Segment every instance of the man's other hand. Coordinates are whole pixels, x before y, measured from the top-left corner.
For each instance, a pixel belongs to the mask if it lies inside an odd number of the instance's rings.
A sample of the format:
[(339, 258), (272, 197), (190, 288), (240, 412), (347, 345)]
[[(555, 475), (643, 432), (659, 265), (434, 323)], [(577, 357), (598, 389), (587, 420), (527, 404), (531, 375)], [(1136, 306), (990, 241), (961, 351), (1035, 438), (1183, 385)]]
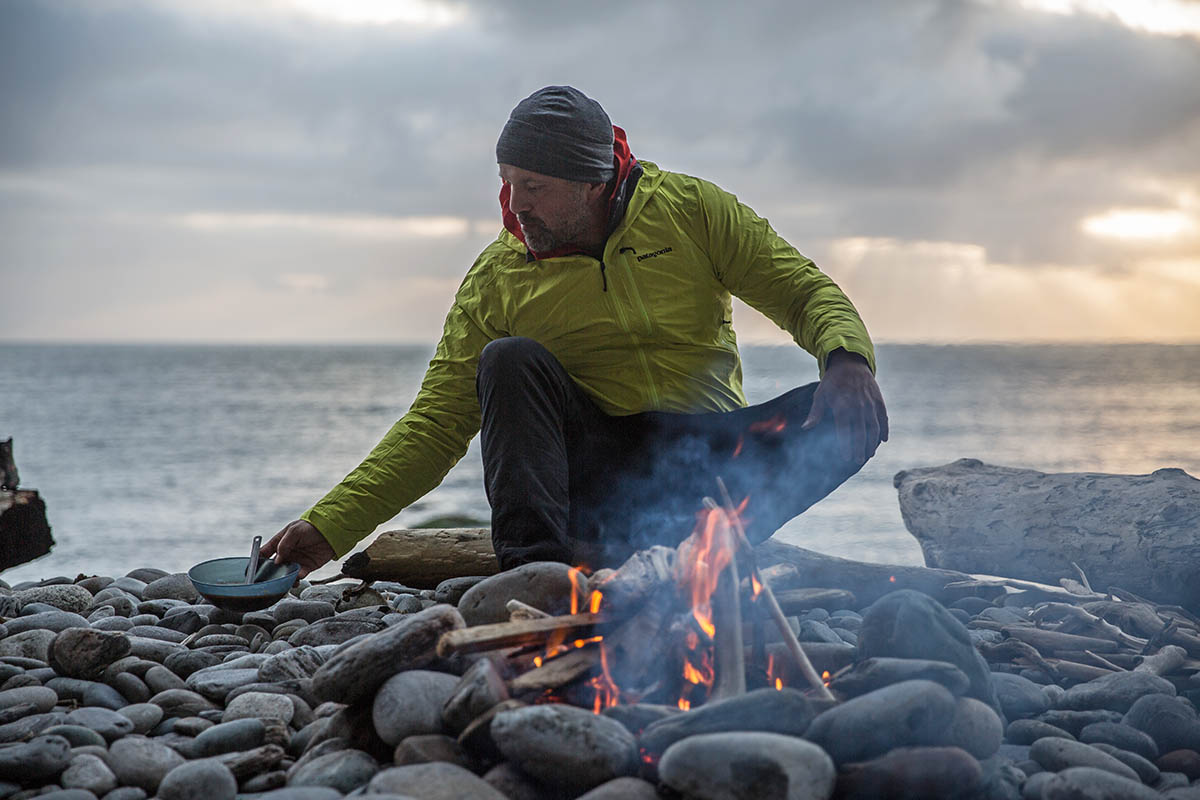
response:
[(887, 440), (889, 433), (887, 413), (879, 387), (865, 359), (861, 356), (839, 348), (829, 356), (825, 373), (816, 390), (811, 411), (802, 425), (804, 431), (816, 426), (829, 410), (833, 414), (840, 450), (843, 458), (862, 465), (874, 454), (880, 443)]
[(308, 574), (324, 565), (335, 557), (334, 549), (314, 526), (304, 520), (296, 520), (286, 526), (263, 545), (260, 552), (263, 557), (273, 557), (276, 563), (297, 562), (300, 566), (299, 578), (303, 578)]

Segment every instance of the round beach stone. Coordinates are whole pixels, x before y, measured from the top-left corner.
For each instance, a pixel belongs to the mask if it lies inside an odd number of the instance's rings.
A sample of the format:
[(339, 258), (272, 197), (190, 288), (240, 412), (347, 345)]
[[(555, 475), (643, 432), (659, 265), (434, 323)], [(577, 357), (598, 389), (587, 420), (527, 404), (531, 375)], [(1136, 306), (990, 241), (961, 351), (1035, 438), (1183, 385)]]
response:
[(127, 576), (123, 576), (116, 579), (109, 584), (110, 587), (117, 588), (128, 593), (141, 600), (148, 582)]
[(10, 709), (16, 706), (28, 705), (33, 707), (32, 713), (44, 713), (50, 711), (58, 702), (58, 696), (52, 689), (42, 686), (29, 686), (0, 691), (0, 710)]
[(225, 665), (219, 665), (194, 672), (187, 678), (186, 683), (188, 688), (217, 703), (223, 702), (232, 690), (258, 681), (258, 668), (230, 668)]
[(320, 786), (335, 789), (343, 794), (348, 793), (368, 783), (378, 771), (378, 765), (374, 758), (362, 751), (353, 749), (342, 749), (319, 756), (306, 763), (299, 764), (288, 778), (288, 787)]
[(90, 680), (99, 680), (108, 665), (128, 654), (131, 648), (129, 640), (125, 634), (118, 632), (108, 632), (87, 628), (68, 628), (57, 634), (49, 649), (48, 662), (60, 675)]
[(139, 787), (151, 795), (155, 794), (162, 779), (167, 773), (184, 762), (184, 758), (174, 750), (156, 741), (139, 736), (131, 735), (114, 741), (110, 746), (109, 764), (121, 785)]
[(796, 736), (805, 734), (816, 714), (811, 703), (800, 691), (788, 688), (779, 691), (766, 688), (707, 704), (684, 714), (670, 708), (664, 716), (660, 707), (637, 705), (622, 713), (619, 705), (605, 711), (605, 715), (622, 723), (626, 728), (634, 731), (642, 729), (638, 746), (647, 753), (659, 755), (675, 742), (690, 736), (730, 731), (765, 732)]
[(943, 743), (956, 709), (956, 699), (945, 687), (930, 681), (905, 681), (858, 697), (829, 709), (817, 716), (807, 730), (805, 737), (824, 748), (837, 764), (870, 760), (898, 746), (938, 745)]
[(130, 703), (146, 703), (153, 694), (145, 682), (132, 673), (124, 672), (118, 674), (108, 682), (115, 689)]
[(833, 761), (821, 748), (803, 739), (769, 733), (731, 732), (690, 737), (674, 744), (664, 753), (658, 765), (658, 774), (662, 783), (694, 800), (756, 800), (767, 797), (785, 798), (791, 800), (829, 797), (833, 789), (836, 773)]
[(1040, 796), (1042, 800), (1161, 800), (1161, 795), (1155, 790), (1145, 786), (1139, 781), (1120, 776), (1105, 770), (1091, 767), (1072, 767), (1063, 770), (1045, 781)]
[(508, 800), (505, 796), (482, 779), (462, 767), (442, 762), (395, 767), (382, 770), (371, 779), (367, 787), (368, 797), (384, 794), (403, 795), (410, 793), (421, 800), (462, 800), (467, 797), (473, 800)]
[(185, 679), (193, 673), (201, 669), (221, 664), (221, 657), (209, 652), (185, 650), (171, 654), (163, 661), (163, 666), (180, 679)]
[(1067, 731), (1077, 738), (1085, 726), (1101, 722), (1109, 722), (1122, 723), (1122, 715), (1118, 712), (1106, 710), (1078, 711), (1052, 709), (1037, 716), (1037, 720), (1054, 726)]
[(1069, 739), (1076, 739), (1070, 733), (1060, 728), (1036, 720), (1024, 719), (1017, 719), (1010, 723), (1005, 733), (1005, 739), (1009, 744), (1020, 745), (1031, 745), (1036, 740), (1047, 737), (1059, 737)]
[(1030, 749), (1030, 757), (1049, 771), (1059, 772), (1072, 767), (1090, 767), (1104, 770), (1131, 780), (1140, 781), (1139, 777), (1134, 770), (1120, 761), (1090, 745), (1057, 737), (1050, 737), (1034, 742)]
[(139, 734), (146, 734), (161, 722), (164, 716), (163, 708), (153, 703), (146, 702), (127, 705), (116, 712), (129, 719), (133, 725), (133, 732)]
[(424, 734), (434, 734), (443, 732), (442, 708), (454, 693), (459, 683), (459, 677), (445, 673), (423, 670), (410, 670), (392, 676), (377, 691), (372, 706), (372, 719), (376, 732), (385, 743), (394, 746), (407, 737)]
[(1134, 753), (1103, 743), (1096, 743), (1090, 745), (1115, 758), (1131, 768), (1137, 773), (1142, 783), (1153, 786), (1161, 777), (1161, 770), (1152, 762)]
[(12, 782), (26, 785), (34, 785), (52, 778), (66, 769), (71, 759), (70, 742), (61, 736), (47, 735), (34, 738), (28, 742), (0, 748), (0, 781)]
[(227, 705), (222, 716), (222, 722), (251, 718), (264, 719), (277, 719), (287, 723), (291, 721), (295, 712), (294, 705), (286, 695), (257, 692), (247, 692), (232, 699)]
[(1008, 719), (1017, 719), (1035, 716), (1047, 710), (1051, 706), (1042, 686), (1022, 676), (1008, 673), (992, 673), (991, 680), (1002, 710)]
[(266, 682), (310, 678), (327, 659), (313, 646), (299, 646), (268, 657), (258, 668), (258, 680)]
[(8, 621), (4, 626), (10, 635), (33, 630), (44, 630), (58, 632), (71, 628), (88, 628), (90, 624), (85, 617), (78, 614), (51, 608), (50, 610), (19, 617)]
[(508, 621), (509, 615), (506, 606), (509, 600), (515, 599), (540, 609), (552, 615), (567, 613), (570, 607), (570, 600), (573, 589), (568, 565), (556, 562), (532, 562), (500, 573), (480, 581), (465, 592), (458, 603), (458, 609), (468, 626)]
[(13, 596), (23, 605), (37, 602), (46, 604), (65, 611), (81, 614), (90, 608), (94, 598), (91, 592), (84, 587), (73, 584), (61, 584), (35, 587), (15, 592)]
[(73, 756), (69, 765), (60, 778), (60, 784), (66, 789), (84, 789), (100, 797), (117, 787), (117, 778), (104, 760), (95, 755), (85, 753)]
[(993, 709), (980, 701), (969, 697), (960, 697), (957, 701), (954, 717), (943, 743), (952, 746), (961, 748), (977, 759), (985, 759), (993, 755), (999, 748), (1003, 740), (1004, 728), (1002, 721)]
[(1195, 708), (1183, 700), (1161, 694), (1151, 694), (1139, 698), (1125, 715), (1122, 722), (1149, 735), (1155, 742), (1160, 754), (1179, 749), (1200, 750), (1200, 721)]
[(186, 689), (171, 689), (157, 693), (148, 701), (163, 708), (165, 716), (172, 717), (182, 717), (199, 715), (201, 711), (218, 710), (217, 706), (199, 694)]
[(336, 616), (319, 620), (314, 623), (306, 625), (289, 636), (287, 642), (294, 647), (307, 645), (316, 646), (335, 644), (342, 644), (361, 635), (379, 632), (386, 627), (381, 621), (361, 617), (347, 616)]
[(632, 734), (616, 721), (576, 707), (550, 704), (522, 708), (501, 712), (491, 721), (491, 736), (504, 756), (528, 774), (550, 785), (582, 792), (614, 778), (633, 774), (636, 769), (636, 743)]
[(947, 662), (918, 659), (876, 657), (864, 659), (854, 664), (852, 668), (833, 679), (829, 685), (832, 690), (847, 698), (857, 696), (901, 681), (919, 679), (934, 681), (944, 686), (956, 696), (965, 694), (970, 684), (965, 674), (955, 666)]
[(956, 747), (918, 747), (914, 748), (897, 748), (879, 758), (868, 761), (843, 765), (837, 781), (838, 796), (844, 800), (875, 800), (879, 798), (929, 798), (976, 797), (984, 780), (984, 773), (978, 761), (965, 751)]
[(333, 603), (316, 600), (282, 599), (272, 609), (272, 614), (277, 623), (281, 623), (297, 619), (302, 619), (310, 623), (324, 618), (331, 617), (336, 613)]
[(469, 667), (462, 677), (442, 708), (442, 721), (447, 730), (455, 734), (460, 733), (476, 718), (497, 704), (509, 698), (507, 687), (491, 659), (481, 658)]
[(237, 782), (229, 768), (216, 759), (201, 759), (177, 766), (164, 776), (158, 788), (157, 795), (161, 800), (234, 800), (237, 794)]
[(1164, 678), (1145, 672), (1128, 671), (1112, 673), (1069, 688), (1058, 704), (1059, 708), (1076, 710), (1107, 709), (1124, 713), (1141, 697), (1152, 694), (1172, 696), (1176, 694), (1175, 686)]
[(178, 689), (189, 689), (193, 691), (186, 681), (182, 679), (166, 666), (160, 665), (155, 665), (145, 672), (143, 679), (150, 690), (155, 694), (169, 690)]
[(396, 746), (393, 757), (393, 763), (398, 766), (437, 762), (446, 762), (467, 768), (471, 766), (465, 752), (455, 739), (449, 736), (437, 734), (411, 736), (404, 739)]
[(659, 800), (660, 796), (652, 783), (634, 777), (621, 777), (605, 783), (580, 796), (575, 800)]
[(156, 624), (136, 624), (127, 631), (128, 635), (133, 636), (139, 636), (178, 644), (184, 642), (187, 638), (187, 634), (167, 627), (163, 627)]
[(200, 601), (201, 597), (185, 573), (175, 573), (159, 578), (148, 583), (142, 592), (142, 598), (146, 600), (165, 599), (181, 600), (187, 603), (195, 603)]
[(36, 629), (9, 635), (0, 640), (0, 657), (14, 657), (34, 659), (43, 662), (47, 662), (50, 645), (57, 635), (56, 631)]
[(1146, 733), (1130, 726), (1111, 722), (1100, 722), (1085, 726), (1080, 733), (1079, 740), (1089, 744), (1104, 743), (1139, 755), (1152, 761), (1158, 758), (1159, 750), (1154, 740)]
[(185, 647), (179, 644), (145, 637), (127, 635), (129, 639), (131, 647), (130, 653), (139, 658), (156, 662), (160, 664), (172, 654), (183, 651)]
[(208, 728), (196, 736), (194, 744), (195, 753), (201, 757), (213, 756), (231, 752), (250, 750), (262, 744), (264, 740), (266, 729), (262, 720), (255, 718), (246, 718), (218, 724)]
[(46, 729), (43, 735), (58, 735), (68, 740), (74, 748), (89, 746), (107, 747), (107, 743), (104, 737), (96, 731), (78, 724), (59, 724)]
[(102, 708), (84, 707), (72, 711), (67, 714), (67, 724), (78, 725), (91, 729), (111, 742), (134, 731), (134, 723), (128, 718), (113, 710)]
[(4, 743), (24, 741), (31, 739), (54, 725), (65, 724), (66, 714), (57, 710), (43, 714), (32, 714), (26, 715), (12, 722), (0, 726), (0, 744)]

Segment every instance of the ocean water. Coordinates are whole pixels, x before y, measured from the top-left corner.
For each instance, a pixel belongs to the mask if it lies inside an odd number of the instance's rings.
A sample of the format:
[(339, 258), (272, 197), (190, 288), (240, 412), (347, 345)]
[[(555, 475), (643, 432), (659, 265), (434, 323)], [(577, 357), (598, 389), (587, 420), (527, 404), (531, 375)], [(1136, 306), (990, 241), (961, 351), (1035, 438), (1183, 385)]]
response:
[[(120, 575), (139, 565), (181, 571), (202, 560), (245, 553), (254, 534), (267, 538), (313, 503), (355, 465), (409, 406), (433, 346), (173, 346), (0, 344), (0, 439), (12, 435), (23, 487), (41, 491), (57, 545), (51, 555), (0, 574), (7, 583), (76, 573)], [(878, 377), (891, 418), (891, 439), (856, 477), (775, 534), (786, 541), (842, 557), (886, 563), (922, 564), (921, 551), (902, 523), (892, 478), (898, 470), (942, 464), (964, 457), (1045, 471), (1143, 473), (1174, 466), (1200, 477), (1200, 345), (1129, 345), (1045, 346), (880, 345)], [(451, 513), (487, 519), (477, 440), (439, 488), (380, 528), (401, 527)], [(743, 347), (749, 402), (760, 402), (817, 377), (813, 359), (795, 347)]]

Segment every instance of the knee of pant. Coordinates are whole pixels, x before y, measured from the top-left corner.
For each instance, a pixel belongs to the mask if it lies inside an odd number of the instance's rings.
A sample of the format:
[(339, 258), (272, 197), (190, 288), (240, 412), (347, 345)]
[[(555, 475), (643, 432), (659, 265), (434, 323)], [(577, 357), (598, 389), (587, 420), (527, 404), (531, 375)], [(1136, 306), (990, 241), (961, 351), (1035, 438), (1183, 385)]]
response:
[(477, 368), (477, 380), (517, 374), (524, 368), (537, 361), (549, 357), (549, 352), (535, 340), (525, 337), (506, 337), (490, 341), (481, 352)]

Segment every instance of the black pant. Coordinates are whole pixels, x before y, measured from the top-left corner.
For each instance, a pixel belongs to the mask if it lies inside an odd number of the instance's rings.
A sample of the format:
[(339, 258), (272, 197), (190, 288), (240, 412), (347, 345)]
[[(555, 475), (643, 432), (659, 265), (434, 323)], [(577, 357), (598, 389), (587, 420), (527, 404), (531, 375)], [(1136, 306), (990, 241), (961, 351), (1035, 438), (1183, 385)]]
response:
[(812, 431), (799, 430), (811, 407), (815, 383), (797, 388), (765, 403), (728, 412), (689, 414), (651, 412), (615, 417), (603, 413), (545, 348), (529, 338), (513, 337), (493, 341), (483, 349), (477, 372), (477, 390), (482, 412), (481, 442), (486, 494), (492, 509), (492, 539), (502, 569), (540, 560), (614, 567), (635, 550), (655, 544), (675, 545), (691, 533), (705, 495), (720, 499), (716, 479), (721, 476), (736, 504), (749, 497), (743, 517), (750, 540), (763, 542), (783, 524), (834, 490), (862, 466), (839, 457), (830, 413)]

